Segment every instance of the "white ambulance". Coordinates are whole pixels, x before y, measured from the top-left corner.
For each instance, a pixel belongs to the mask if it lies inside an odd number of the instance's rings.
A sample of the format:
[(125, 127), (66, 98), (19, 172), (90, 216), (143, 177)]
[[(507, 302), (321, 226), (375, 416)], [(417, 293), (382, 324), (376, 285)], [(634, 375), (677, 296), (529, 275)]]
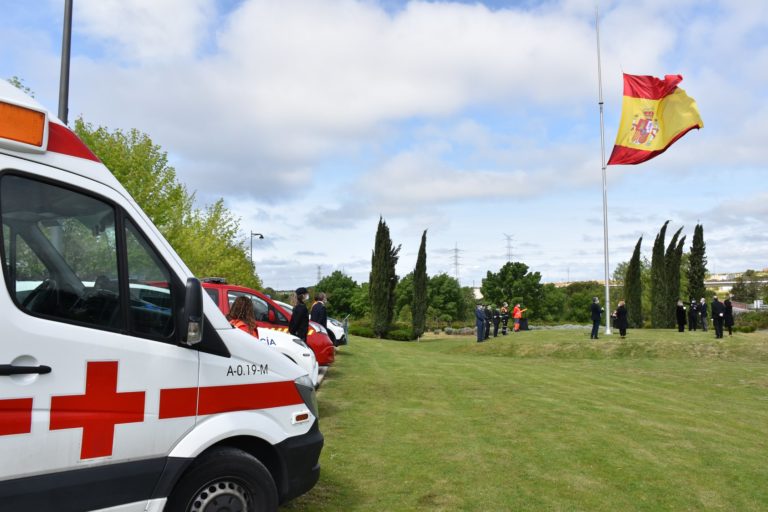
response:
[(319, 457), (322, 443), (313, 384), (305, 372), (281, 354), (256, 342), (242, 330), (232, 328), (161, 234), (116, 179), (66, 126), (27, 96), (0, 79), (0, 203), (2, 280), (0, 284), (0, 511), (183, 511), (276, 510), (279, 504), (309, 490), (319, 478)]

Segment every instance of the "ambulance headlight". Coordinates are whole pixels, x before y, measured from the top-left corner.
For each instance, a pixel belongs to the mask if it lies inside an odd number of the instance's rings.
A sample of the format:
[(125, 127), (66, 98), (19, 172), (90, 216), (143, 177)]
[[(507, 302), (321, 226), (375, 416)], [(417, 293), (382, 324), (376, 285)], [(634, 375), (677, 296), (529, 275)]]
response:
[(319, 418), (318, 404), (315, 389), (313, 383), (308, 375), (303, 375), (294, 381), (298, 391), (300, 394), (305, 404), (316, 418)]

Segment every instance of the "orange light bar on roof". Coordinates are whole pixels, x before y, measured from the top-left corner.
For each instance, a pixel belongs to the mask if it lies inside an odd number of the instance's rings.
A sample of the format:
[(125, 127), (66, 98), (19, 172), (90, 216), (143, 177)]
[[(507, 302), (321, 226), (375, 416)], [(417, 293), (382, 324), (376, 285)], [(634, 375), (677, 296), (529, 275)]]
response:
[(30, 145), (39, 148), (43, 148), (45, 136), (45, 129), (47, 122), (45, 113), (2, 101), (0, 101), (0, 139), (6, 139), (17, 142)]

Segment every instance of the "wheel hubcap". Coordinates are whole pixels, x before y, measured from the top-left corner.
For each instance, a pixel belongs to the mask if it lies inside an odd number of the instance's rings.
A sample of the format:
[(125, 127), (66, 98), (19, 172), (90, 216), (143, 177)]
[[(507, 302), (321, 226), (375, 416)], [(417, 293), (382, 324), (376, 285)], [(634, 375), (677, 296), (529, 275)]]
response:
[(224, 480), (209, 484), (199, 490), (193, 499), (189, 508), (189, 512), (248, 512), (250, 510), (250, 497), (246, 490), (237, 482), (228, 480)]

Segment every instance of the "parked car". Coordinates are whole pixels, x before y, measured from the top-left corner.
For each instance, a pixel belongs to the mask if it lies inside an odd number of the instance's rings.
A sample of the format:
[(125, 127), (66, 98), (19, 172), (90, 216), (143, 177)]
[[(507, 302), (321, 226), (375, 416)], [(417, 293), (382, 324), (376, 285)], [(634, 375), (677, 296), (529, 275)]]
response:
[[(336, 347), (347, 344), (346, 333), (343, 322), (330, 317), (328, 317), (328, 329), (327, 329), (329, 337)], [(290, 304), (275, 300), (274, 302), (282, 307), (287, 311), (291, 313), (293, 308)]]
[[(224, 278), (203, 278), (203, 287), (224, 314), (228, 314), (230, 306), (238, 296), (244, 295), (251, 299), (254, 306), (254, 313), (258, 326), (274, 329), (279, 331), (288, 332), (288, 326), (292, 313), (262, 292), (246, 287), (227, 283)], [(310, 322), (306, 344), (313, 350), (319, 366), (325, 366), (332, 364), (335, 359), (335, 348), (325, 328), (314, 322)]]

